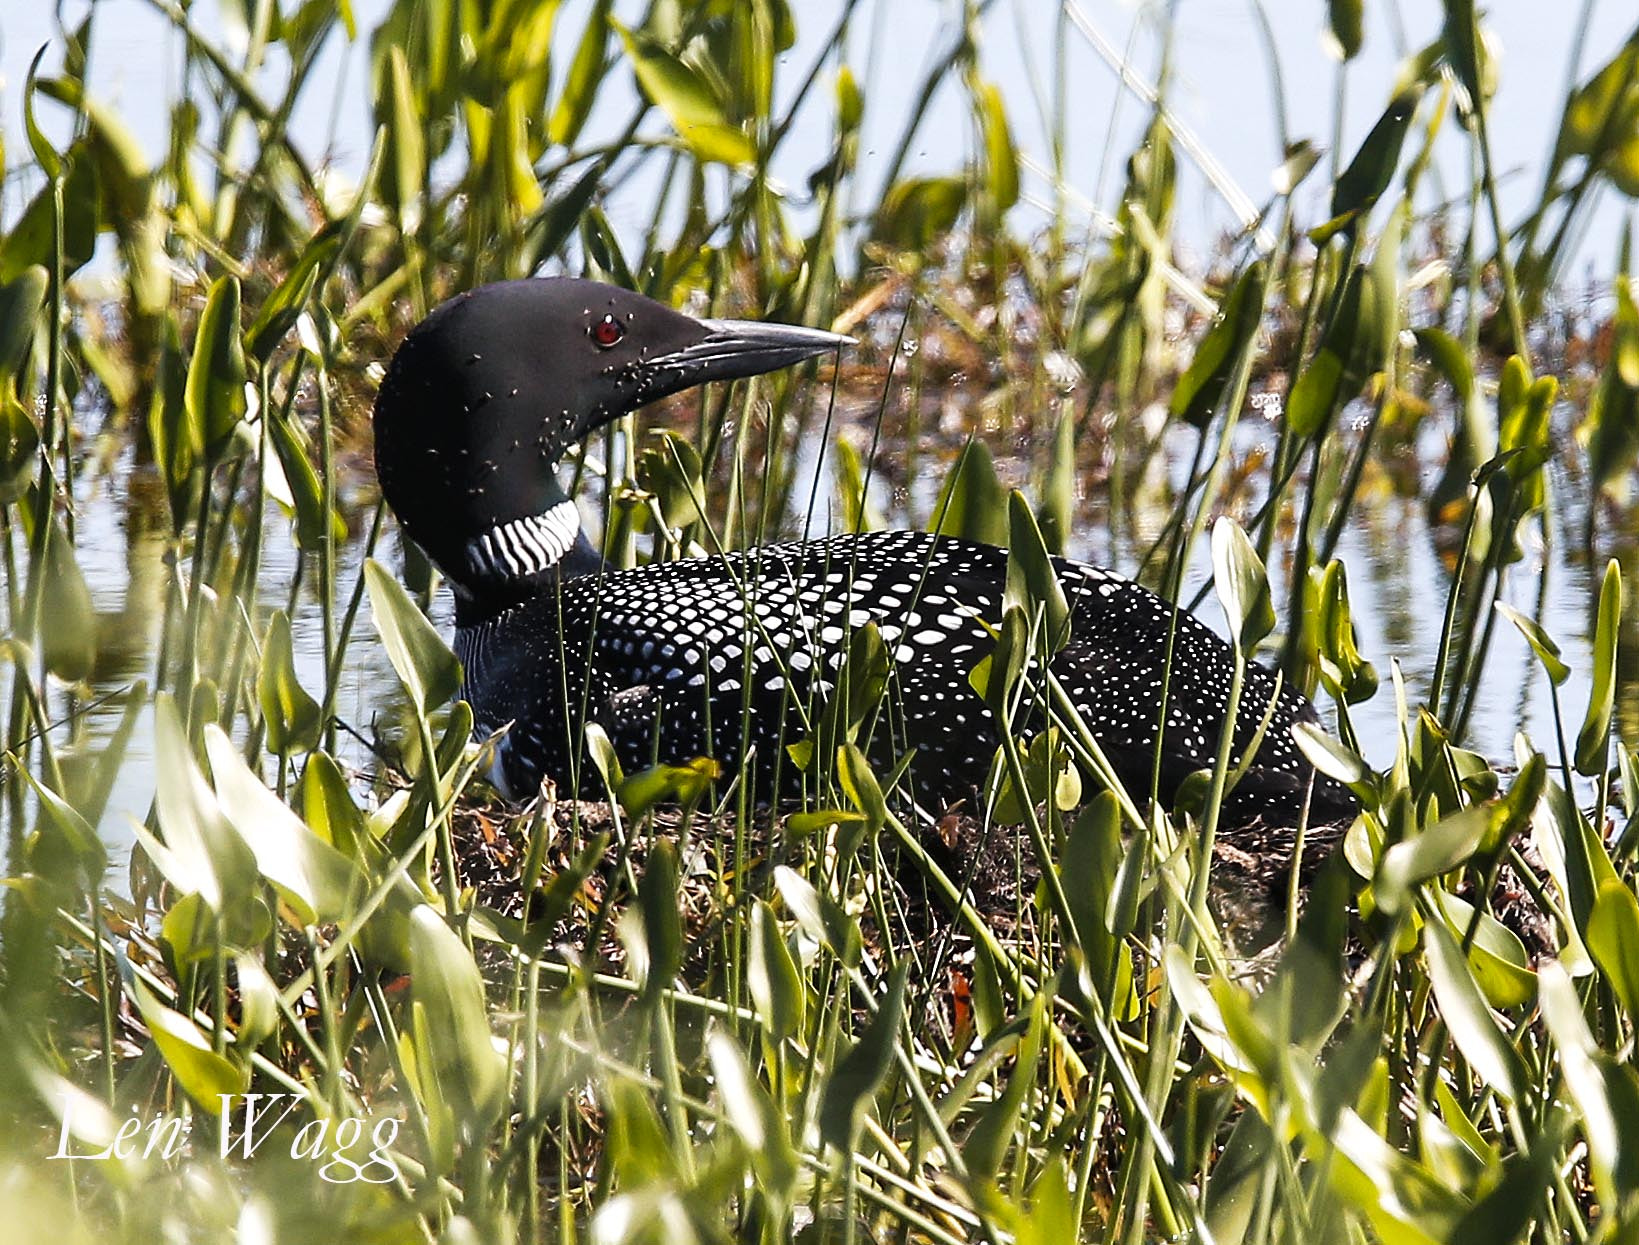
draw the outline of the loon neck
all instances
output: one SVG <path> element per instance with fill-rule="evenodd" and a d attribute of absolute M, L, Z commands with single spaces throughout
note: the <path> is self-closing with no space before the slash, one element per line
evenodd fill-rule
<path fill-rule="evenodd" d="M 459 568 L 450 568 L 455 593 L 457 626 L 474 625 L 552 590 L 560 580 L 596 572 L 603 562 L 582 531 L 575 502 L 560 494 L 543 511 L 499 522 L 467 541 L 461 553 Z"/>

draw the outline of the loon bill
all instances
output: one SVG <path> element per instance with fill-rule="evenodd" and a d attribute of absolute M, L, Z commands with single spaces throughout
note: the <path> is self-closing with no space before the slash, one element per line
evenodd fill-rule
<path fill-rule="evenodd" d="M 452 581 L 465 695 L 483 732 L 511 723 L 493 774 L 504 795 L 530 797 L 547 776 L 572 793 L 584 769 L 584 724 L 601 724 L 627 770 L 712 755 L 731 773 L 750 763 L 759 791 L 796 777 L 785 746 L 807 736 L 831 694 L 853 630 L 875 622 L 893 663 L 872 746 L 884 759 L 916 749 L 908 777 L 918 801 L 935 808 L 970 796 L 985 779 L 998 742 L 995 721 L 967 678 L 993 644 L 983 620 L 1000 621 L 1007 555 L 995 547 L 905 530 L 850 535 L 616 570 L 606 568 L 582 532 L 576 505 L 559 484 L 557 467 L 566 450 L 606 423 L 649 402 L 700 384 L 766 373 L 842 347 L 849 338 L 807 327 L 694 318 L 624 289 L 568 278 L 535 278 L 488 285 L 448 300 L 409 334 L 392 359 L 374 406 L 375 456 L 383 493 L 401 525 Z M 1150 790 L 1169 630 L 1177 620 L 1166 722 L 1159 735 L 1161 794 L 1169 801 L 1187 774 L 1212 764 L 1234 668 L 1230 647 L 1199 621 L 1134 583 L 1086 563 L 1054 559 L 1072 613 L 1070 640 L 1050 666 L 1133 795 Z M 1314 818 L 1346 817 L 1354 806 L 1345 789 L 1313 773 L 1290 735 L 1294 723 L 1317 720 L 1310 702 L 1252 664 L 1237 717 L 1237 750 L 1245 750 L 1277 693 L 1265 740 L 1226 805 L 1233 813 L 1295 816 L 1311 784 Z"/>

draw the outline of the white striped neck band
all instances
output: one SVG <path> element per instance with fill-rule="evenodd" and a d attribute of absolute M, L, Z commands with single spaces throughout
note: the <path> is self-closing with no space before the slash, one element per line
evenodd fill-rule
<path fill-rule="evenodd" d="M 482 576 L 491 579 L 512 579 L 537 575 L 555 567 L 574 545 L 580 533 L 579 514 L 574 500 L 564 499 L 543 513 L 501 523 L 468 542 L 466 552 L 468 564 Z"/>

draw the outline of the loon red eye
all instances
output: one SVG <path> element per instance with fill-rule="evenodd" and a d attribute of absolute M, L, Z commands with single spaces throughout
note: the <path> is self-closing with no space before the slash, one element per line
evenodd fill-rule
<path fill-rule="evenodd" d="M 608 349 L 622 340 L 626 331 L 621 321 L 611 314 L 607 314 L 590 327 L 590 335 L 597 346 L 602 349 Z"/>

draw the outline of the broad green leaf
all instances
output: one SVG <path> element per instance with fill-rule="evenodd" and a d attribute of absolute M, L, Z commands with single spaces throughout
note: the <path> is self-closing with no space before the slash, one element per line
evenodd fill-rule
<path fill-rule="evenodd" d="M 26 843 L 27 868 L 60 881 L 72 879 L 93 889 L 99 885 L 107 865 L 107 850 L 92 824 L 65 799 L 38 779 L 30 767 L 19 767 L 38 803 L 39 814 L 35 830 Z"/>
<path fill-rule="evenodd" d="M 825 947 L 848 968 L 858 966 L 862 948 L 861 935 L 857 924 L 831 896 L 821 894 L 805 879 L 787 866 L 782 865 L 775 868 L 774 881 L 782 900 L 802 930 L 813 943 Z"/>
<path fill-rule="evenodd" d="M 1362 758 L 1313 723 L 1297 723 L 1292 728 L 1292 734 L 1300 749 L 1316 770 L 1343 783 L 1359 794 L 1369 794 L 1373 778 L 1372 772 Z"/>
<path fill-rule="evenodd" d="M 753 900 L 750 927 L 750 957 L 747 964 L 747 986 L 759 1019 L 771 1040 L 780 1043 L 802 1029 L 806 998 L 806 992 L 772 909 L 765 901 Z"/>
<path fill-rule="evenodd" d="M 1250 656 L 1276 624 L 1267 575 L 1255 548 L 1240 526 L 1227 516 L 1220 516 L 1214 524 L 1211 540 L 1215 590 L 1223 609 L 1228 626 L 1243 653 Z"/>
<path fill-rule="evenodd" d="M 40 429 L 13 393 L 11 384 L 0 382 L 0 507 L 25 497 L 32 483 L 39 461 Z"/>
<path fill-rule="evenodd" d="M 1380 861 L 1374 886 L 1377 903 L 1386 913 L 1396 913 L 1409 900 L 1413 889 L 1425 882 L 1455 869 L 1468 861 L 1491 833 L 1505 811 L 1499 803 L 1492 802 L 1465 807 L 1444 818 L 1421 833 L 1389 847 Z"/>
<path fill-rule="evenodd" d="M 695 804 L 721 775 L 721 767 L 714 761 L 702 757 L 681 765 L 660 765 L 627 777 L 618 785 L 618 798 L 629 819 L 637 820 L 657 804 L 667 801 L 687 807 Z"/>
<path fill-rule="evenodd" d="M 704 77 L 644 32 L 632 30 L 613 18 L 610 22 L 620 37 L 644 95 L 664 112 L 676 131 L 700 160 L 738 166 L 755 162 L 756 149 L 744 133 L 732 125 Z"/>
<path fill-rule="evenodd" d="M 224 906 L 244 902 L 253 894 L 258 878 L 255 858 L 240 836 L 229 825 L 196 763 L 174 701 L 168 693 L 159 693 L 154 701 L 155 762 L 157 775 L 155 810 L 164 839 L 161 844 L 140 827 L 137 834 L 166 877 L 183 893 L 198 892 L 215 912 L 224 912 Z"/>
<path fill-rule="evenodd" d="M 126 978 L 126 987 L 153 1039 L 156 1048 L 178 1084 L 199 1106 L 212 1115 L 222 1114 L 225 1099 L 244 1093 L 249 1078 L 225 1058 L 213 1050 L 210 1041 L 192 1020 L 161 1003 L 134 973 Z"/>
<path fill-rule="evenodd" d="M 1600 593 L 1592 657 L 1592 685 L 1588 707 L 1575 744 L 1575 766 L 1578 773 L 1594 778 L 1604 772 L 1608 757 L 1608 744 L 1616 687 L 1616 667 L 1623 594 L 1620 566 L 1614 558 L 1608 562 Z"/>
<path fill-rule="evenodd" d="M 264 720 L 268 750 L 279 755 L 310 751 L 317 747 L 323 723 L 320 706 L 301 686 L 297 678 L 289 618 L 281 608 L 272 614 L 263 641 L 262 662 L 257 675 L 258 698 Z"/>
<path fill-rule="evenodd" d="M 1046 1024 L 1046 995 L 1038 991 L 1031 999 L 1028 1028 L 1019 1045 L 1016 1061 L 1005 1088 L 986 1109 L 972 1130 L 963 1146 L 963 1155 L 973 1175 L 989 1177 L 996 1175 L 1013 1140 L 1021 1113 L 1035 1084 Z"/>
<path fill-rule="evenodd" d="M 682 968 L 685 950 L 685 937 L 679 909 L 680 889 L 676 846 L 669 840 L 663 839 L 654 843 L 639 884 L 639 904 L 641 909 L 643 934 L 647 950 L 647 969 L 642 981 L 644 1003 L 651 1006 L 658 1001 L 663 991 L 671 987 Z"/>
<path fill-rule="evenodd" d="M 309 829 L 247 766 L 225 731 L 213 724 L 205 727 L 205 744 L 220 807 L 255 858 L 258 869 L 305 924 L 342 922 L 349 913 L 350 901 L 358 876 L 351 861 Z"/>
<path fill-rule="evenodd" d="M 415 234 L 420 227 L 427 168 L 422 116 L 404 48 L 397 44 L 390 44 L 387 53 L 387 98 L 377 102 L 378 115 L 386 119 L 388 157 L 384 188 L 388 204 L 395 209 L 400 230 L 405 235 Z"/>
<path fill-rule="evenodd" d="M 1562 685 L 1570 672 L 1570 667 L 1562 660 L 1560 648 L 1550 635 L 1534 621 L 1505 602 L 1497 601 L 1493 607 L 1512 623 L 1522 634 L 1542 665 L 1550 680 L 1556 686 Z"/>
<path fill-rule="evenodd" d="M 1472 976 L 1460 949 L 1442 921 L 1426 921 L 1422 929 L 1431 983 L 1443 1017 L 1454 1042 L 1481 1080 L 1509 1102 L 1527 1103 L 1531 1085 L 1517 1052 L 1504 1036 Z"/>
<path fill-rule="evenodd" d="M 844 792 L 864 818 L 862 829 L 865 836 L 875 836 L 887 822 L 887 810 L 884 794 L 866 755 L 855 743 L 848 742 L 839 746 L 837 754 L 837 778 Z M 848 835 L 849 840 L 856 840 L 856 836 Z"/>
<path fill-rule="evenodd" d="M 548 123 L 547 134 L 552 143 L 566 147 L 574 144 L 597 99 L 597 90 L 605 72 L 605 53 L 608 37 L 612 0 L 595 0 L 577 47 L 570 69 Z"/>
<path fill-rule="evenodd" d="M 40 610 L 40 631 L 37 640 L 48 671 L 66 682 L 76 683 L 90 676 L 94 668 L 97 653 L 96 612 L 74 549 L 61 525 L 53 517 L 48 528 Z"/>
<path fill-rule="evenodd" d="M 1070 636 L 1070 608 L 1041 532 L 1022 493 L 1014 489 L 1008 496 L 1009 543 L 1003 609 L 1019 606 L 1032 616 L 1040 606 L 1048 652 L 1058 652 Z"/>
<path fill-rule="evenodd" d="M 434 909 L 425 904 L 418 906 L 409 918 L 412 1000 L 418 1012 L 425 1016 L 424 1043 L 418 1040 L 416 1054 L 421 1077 L 436 1079 L 441 1098 L 452 1110 L 457 1128 L 468 1145 L 480 1143 L 506 1101 L 508 1062 L 492 1041 L 482 979 L 470 952 Z"/>
<path fill-rule="evenodd" d="M 1492 1008 L 1502 1009 L 1527 1005 L 1536 997 L 1537 985 L 1525 948 L 1518 935 L 1482 909 L 1478 914 L 1474 937 L 1465 955 L 1475 980 Z M 1443 890 L 1431 889 L 1430 896 L 1438 906 L 1453 936 L 1460 942 L 1476 919 L 1474 909 L 1464 900 Z"/>
<path fill-rule="evenodd" d="M 1582 1001 L 1565 968 L 1556 961 L 1546 961 L 1539 969 L 1539 1004 L 1542 1016 L 1556 1048 L 1559 1065 L 1589 1151 L 1591 1173 L 1602 1203 L 1610 1206 L 1639 1185 L 1639 1080 L 1631 1066 L 1613 1061 L 1598 1048 L 1584 1018 Z"/>
<path fill-rule="evenodd" d="M 245 334 L 246 349 L 251 356 L 264 364 L 304 310 L 323 272 L 327 270 L 339 251 L 343 238 L 343 229 L 337 225 L 328 225 L 311 239 L 295 264 L 261 305 Z"/>
<path fill-rule="evenodd" d="M 1196 350 L 1190 364 L 1174 388 L 1169 407 L 1171 413 L 1198 428 L 1206 429 L 1242 359 L 1254 348 L 1262 317 L 1268 267 L 1260 258 L 1247 266 L 1227 293 L 1219 309 L 1218 316 Z"/>
<path fill-rule="evenodd" d="M 762 1189 L 772 1198 L 782 1202 L 792 1195 L 798 1167 L 783 1116 L 775 1110 L 767 1092 L 756 1082 L 739 1047 L 722 1032 L 714 1032 L 707 1038 L 707 1050 L 719 1099 L 728 1122 L 743 1144 Z"/>
<path fill-rule="evenodd" d="M 934 524 L 930 529 L 938 534 L 1003 547 L 1009 539 L 1007 493 L 1001 484 L 989 451 L 982 441 L 970 440 L 964 447 L 946 480 L 933 511 Z"/>
<path fill-rule="evenodd" d="M 1373 206 L 1388 187 L 1398 164 L 1405 137 L 1425 90 L 1421 83 L 1414 83 L 1394 96 L 1334 185 L 1330 206 L 1331 220 L 1310 233 L 1318 246 L 1340 230 L 1353 227 L 1358 217 Z"/>
<path fill-rule="evenodd" d="M 188 441 L 197 442 L 208 456 L 220 455 L 242 420 L 248 407 L 245 389 L 247 374 L 240 329 L 240 287 L 237 278 L 230 275 L 218 279 L 212 286 L 198 324 L 185 390 L 186 412 L 192 428 Z"/>
<path fill-rule="evenodd" d="M 910 961 L 902 958 L 890 974 L 886 991 L 871 1022 L 855 1044 L 838 1060 L 822 1090 L 818 1121 L 820 1141 L 844 1153 L 852 1150 L 866 1103 L 880 1086 L 888 1072 L 904 1015 L 904 996 Z"/>
<path fill-rule="evenodd" d="M 27 361 L 29 349 L 34 337 L 49 284 L 49 272 L 43 265 L 31 264 L 11 280 L 0 286 L 0 391 L 10 392 L 10 381 L 21 372 Z"/>
<path fill-rule="evenodd" d="M 902 179 L 894 184 L 883 197 L 872 232 L 872 237 L 900 250 L 920 255 L 954 227 L 966 204 L 967 186 L 963 179 L 955 177 L 921 177 Z"/>
<path fill-rule="evenodd" d="M 458 660 L 397 580 L 378 561 L 367 560 L 364 571 L 375 623 L 389 658 L 410 697 L 420 711 L 425 714 L 455 696 L 461 685 L 461 672 Z"/>
<path fill-rule="evenodd" d="M 1639 1016 L 1639 900 L 1628 885 L 1617 879 L 1607 879 L 1599 884 L 1585 932 L 1585 944 L 1630 1016 Z"/>
<path fill-rule="evenodd" d="M 1075 408 L 1067 402 L 1063 406 L 1054 432 L 1052 452 L 1039 489 L 1041 499 L 1036 515 L 1042 538 L 1051 553 L 1062 556 L 1067 549 L 1072 532 L 1076 475 L 1076 423 Z"/>

